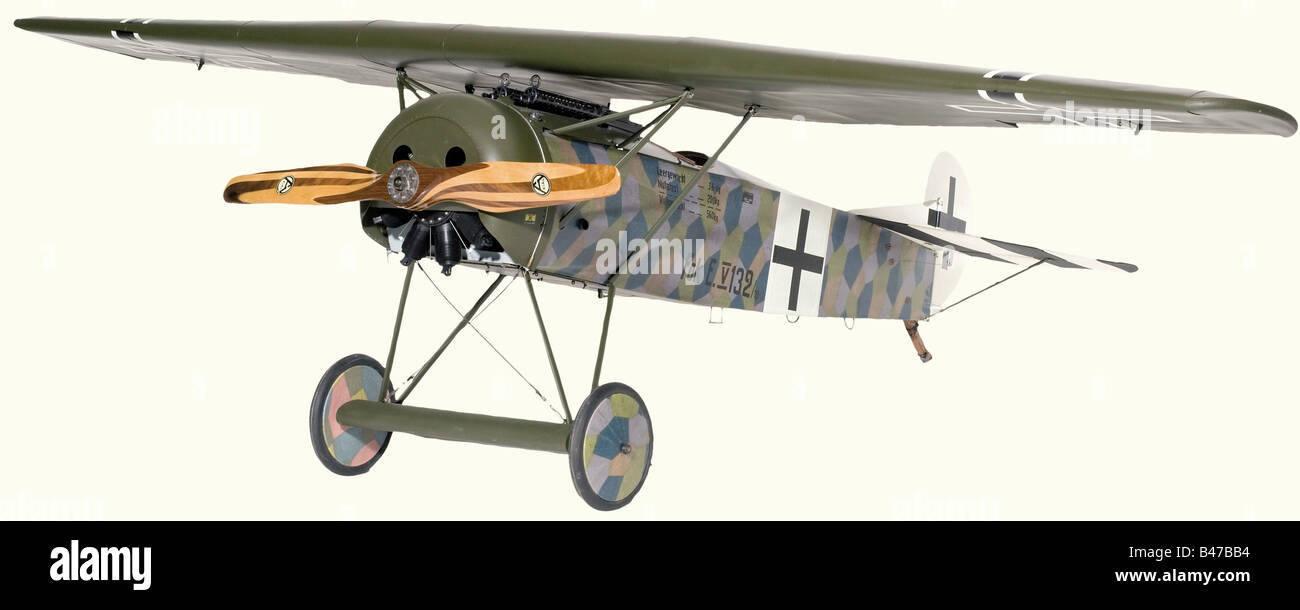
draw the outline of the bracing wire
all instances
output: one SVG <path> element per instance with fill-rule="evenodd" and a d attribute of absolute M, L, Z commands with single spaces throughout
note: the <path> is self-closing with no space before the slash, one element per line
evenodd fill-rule
<path fill-rule="evenodd" d="M 947 306 L 932 314 L 921 319 L 927 321 L 940 314 L 945 312 L 978 295 L 994 287 L 1026 272 L 1046 262 L 1049 259 L 1041 259 L 1029 266 L 985 287 L 959 300 L 951 305 Z"/>
<path fill-rule="evenodd" d="M 515 373 L 522 380 L 530 387 L 541 401 L 554 413 L 563 419 L 563 417 L 540 391 L 537 386 L 527 379 L 525 375 L 475 326 L 471 319 L 467 324 Z M 451 309 L 464 319 L 464 315 L 441 289 L 436 282 L 417 261 L 417 266 L 430 283 Z M 506 289 L 502 289 L 488 304 L 489 307 Z M 478 318 L 488 307 L 483 307 L 474 319 Z"/>
<path fill-rule="evenodd" d="M 512 276 L 510 280 L 504 288 L 500 289 L 486 305 L 480 309 L 471 322 L 482 316 L 493 303 L 508 291 L 511 286 L 519 276 L 518 274 Z"/>

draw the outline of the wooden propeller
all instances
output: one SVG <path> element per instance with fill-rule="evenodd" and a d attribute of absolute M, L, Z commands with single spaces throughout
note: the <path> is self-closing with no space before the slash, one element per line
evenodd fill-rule
<path fill-rule="evenodd" d="M 365 200 L 383 200 L 412 211 L 421 211 L 443 201 L 455 201 L 485 212 L 496 213 L 566 204 L 610 196 L 620 191 L 621 179 L 618 169 L 611 165 L 493 161 L 448 168 L 431 167 L 410 161 L 400 161 L 384 174 L 360 165 L 343 164 L 258 173 L 236 177 L 226 185 L 224 200 L 233 203 L 277 203 L 323 205 Z"/>

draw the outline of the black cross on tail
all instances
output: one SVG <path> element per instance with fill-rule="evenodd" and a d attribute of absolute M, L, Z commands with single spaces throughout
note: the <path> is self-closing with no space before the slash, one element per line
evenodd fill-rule
<path fill-rule="evenodd" d="M 966 221 L 959 219 L 954 216 L 955 210 L 957 181 L 956 177 L 949 176 L 949 188 L 947 202 L 947 213 L 932 209 L 928 212 L 928 224 L 935 227 L 965 233 Z"/>
<path fill-rule="evenodd" d="M 798 299 L 801 276 L 804 271 L 821 274 L 823 270 L 824 258 L 804 251 L 810 218 L 810 212 L 806 209 L 801 209 L 796 248 L 791 249 L 780 246 L 775 246 L 773 256 L 773 262 L 791 267 L 792 271 L 788 310 L 797 311 Z"/>

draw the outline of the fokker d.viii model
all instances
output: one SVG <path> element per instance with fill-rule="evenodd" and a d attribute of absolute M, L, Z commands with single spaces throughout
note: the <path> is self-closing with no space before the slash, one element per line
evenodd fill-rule
<path fill-rule="evenodd" d="M 599 383 L 614 294 L 803 317 L 901 319 L 923 361 L 931 357 L 918 336 L 918 322 L 943 310 L 966 257 L 1021 264 L 1134 272 L 1131 264 L 1071 255 L 967 234 L 972 205 L 967 181 L 950 156 L 936 160 L 922 201 L 912 205 L 845 212 L 802 198 L 717 161 L 736 134 L 753 116 L 851 124 L 1013 127 L 1038 123 L 1078 124 L 1141 130 L 1292 135 L 1296 120 L 1277 108 L 1214 93 L 780 49 L 706 40 L 383 22 L 292 23 L 34 18 L 15 22 L 20 28 L 136 58 L 317 75 L 397 89 L 401 110 L 377 139 L 365 165 L 337 164 L 258 173 L 231 179 L 223 195 L 230 202 L 323 205 L 359 201 L 363 232 L 407 266 L 386 365 L 364 355 L 345 356 L 324 374 L 311 403 L 310 432 L 316 454 L 330 471 L 347 475 L 366 472 L 382 455 L 394 432 L 568 454 L 573 485 L 590 506 L 605 510 L 621 507 L 637 495 L 651 462 L 654 435 L 644 401 L 621 383 Z M 458 333 L 479 313 L 507 276 L 523 276 L 564 412 L 561 424 L 412 407 L 405 400 Z M 389 377 L 413 271 L 429 257 L 448 275 L 459 265 L 485 269 L 497 276 L 428 361 L 397 391 Z M 591 391 L 574 414 L 569 409 L 532 285 L 542 280 L 594 290 L 607 300 Z M 741 117 L 712 155 L 665 150 L 650 139 L 686 105 Z M 611 97 L 648 102 L 623 113 L 608 109 Z M 630 118 L 654 109 L 659 115 L 643 126 Z"/>

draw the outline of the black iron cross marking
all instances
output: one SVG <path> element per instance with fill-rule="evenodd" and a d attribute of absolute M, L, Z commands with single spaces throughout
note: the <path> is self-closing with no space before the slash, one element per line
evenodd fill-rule
<path fill-rule="evenodd" d="M 965 232 L 966 222 L 953 216 L 955 209 L 955 195 L 957 183 L 956 178 L 950 176 L 949 183 L 949 188 L 946 213 L 931 209 L 928 215 L 928 224 L 935 227 L 960 232 Z"/>
<path fill-rule="evenodd" d="M 797 241 L 795 249 L 791 249 L 780 246 L 774 247 L 773 262 L 786 265 L 792 268 L 792 277 L 790 285 L 789 306 L 789 311 L 797 311 L 798 299 L 801 275 L 805 271 L 822 274 L 824 261 L 823 257 L 804 252 L 810 216 L 809 210 L 801 209 Z"/>

